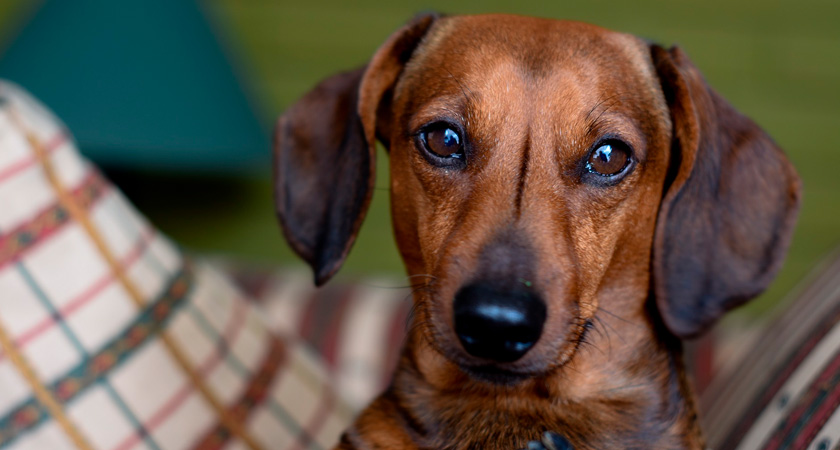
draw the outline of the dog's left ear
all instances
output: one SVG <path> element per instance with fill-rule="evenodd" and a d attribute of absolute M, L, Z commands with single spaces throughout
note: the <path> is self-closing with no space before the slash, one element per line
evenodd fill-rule
<path fill-rule="evenodd" d="M 292 249 L 312 267 L 316 284 L 321 285 L 336 273 L 345 259 L 357 235 L 371 200 L 375 175 L 377 116 L 384 103 L 389 101 L 390 93 L 405 65 L 437 16 L 423 14 L 392 35 L 377 52 L 366 67 L 330 77 L 322 82 L 291 107 L 279 120 L 276 128 L 274 147 L 274 168 L 276 212 L 285 236 Z"/>
<path fill-rule="evenodd" d="M 679 48 L 666 49 L 653 45 L 651 53 L 673 120 L 673 138 L 670 169 L 657 221 L 653 260 L 654 286 L 657 306 L 667 327 L 678 337 L 692 337 L 707 329 L 726 311 L 744 303 L 764 290 L 780 268 L 790 241 L 799 205 L 800 181 L 794 169 L 781 150 L 758 125 L 738 112 L 707 85 L 699 71 Z"/>

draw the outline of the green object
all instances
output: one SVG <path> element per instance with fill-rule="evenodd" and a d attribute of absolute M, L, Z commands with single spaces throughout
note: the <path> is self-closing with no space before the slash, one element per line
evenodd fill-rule
<path fill-rule="evenodd" d="M 76 137 L 84 154 L 100 164 L 113 167 L 213 172 L 245 171 L 266 165 L 270 158 L 267 127 L 260 123 L 219 43 L 198 4 L 190 0 L 146 0 L 140 1 L 84 0 L 71 1 L 53 0 L 44 3 L 0 58 L 0 77 L 18 83 L 54 110 Z"/>

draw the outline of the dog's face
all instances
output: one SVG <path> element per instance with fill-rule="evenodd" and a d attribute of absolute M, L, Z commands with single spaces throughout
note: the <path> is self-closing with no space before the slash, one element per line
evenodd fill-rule
<path fill-rule="evenodd" d="M 425 16 L 399 31 L 378 51 L 366 69 L 339 75 L 322 83 L 281 118 L 276 142 L 278 214 L 289 242 L 313 267 L 320 283 L 336 272 L 354 240 L 370 198 L 375 140 L 383 141 L 390 154 L 393 226 L 409 274 L 424 285 L 417 291 L 415 324 L 437 351 L 469 374 L 492 381 L 508 381 L 547 373 L 571 359 L 593 320 L 603 313 L 646 325 L 644 336 L 651 339 L 658 320 L 679 337 L 700 333 L 725 311 L 759 293 L 776 273 L 787 245 L 798 203 L 798 179 L 780 151 L 760 129 L 709 89 L 695 68 L 679 50 L 666 51 L 634 37 L 583 24 L 508 16 L 445 17 Z"/>
<path fill-rule="evenodd" d="M 583 24 L 514 17 L 462 17 L 439 24 L 416 51 L 395 86 L 386 127 L 390 151 L 392 207 L 397 241 L 411 274 L 428 274 L 427 287 L 419 292 L 417 314 L 434 344 L 449 358 L 478 375 L 502 371 L 522 375 L 537 375 L 567 361 L 599 306 L 625 314 L 642 314 L 649 284 L 650 250 L 669 159 L 671 128 L 668 107 L 650 58 L 649 47 L 637 38 Z"/>

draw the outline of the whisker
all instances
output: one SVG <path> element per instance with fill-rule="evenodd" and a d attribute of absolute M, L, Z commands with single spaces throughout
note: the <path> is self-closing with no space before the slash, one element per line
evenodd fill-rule
<path fill-rule="evenodd" d="M 434 280 L 435 280 L 438 278 L 433 275 L 429 274 L 415 274 L 407 276 L 407 278 L 422 277 L 430 278 Z"/>
<path fill-rule="evenodd" d="M 614 313 L 602 307 L 599 307 L 598 310 L 606 313 L 617 319 L 618 319 L 628 324 L 636 326 L 641 327 L 640 325 L 630 321 L 629 320 Z"/>
<path fill-rule="evenodd" d="M 408 289 L 412 289 L 421 286 L 425 286 L 425 283 L 420 283 L 404 285 L 389 286 L 387 285 L 380 285 L 375 283 L 365 282 L 360 282 L 359 285 L 371 288 L 382 289 L 395 290 Z"/>
<path fill-rule="evenodd" d="M 618 103 L 617 98 L 620 94 L 615 94 L 600 101 L 590 110 L 586 117 L 587 127 L 587 134 L 589 134 L 596 129 L 602 116 L 614 106 Z M 604 106 L 597 117 L 591 118 L 592 113 L 596 111 L 600 106 Z"/>
<path fill-rule="evenodd" d="M 597 319 L 600 324 L 606 328 L 607 327 L 611 330 L 612 330 L 615 335 L 624 343 L 626 344 L 627 342 L 623 337 L 615 328 L 602 318 L 598 317 Z"/>
<path fill-rule="evenodd" d="M 590 322 L 591 328 L 599 333 L 599 335 L 606 338 L 608 343 L 607 349 L 607 353 L 603 353 L 603 349 L 601 354 L 611 354 L 612 350 L 611 336 L 608 330 L 604 326 L 600 319 L 596 316 Z M 600 329 L 599 325 L 600 323 Z"/>
<path fill-rule="evenodd" d="M 360 285 L 368 287 L 386 289 L 399 289 L 416 288 L 422 286 L 428 286 L 437 279 L 435 276 L 427 274 L 416 274 L 405 277 L 411 279 L 417 277 L 425 277 L 430 281 L 420 281 L 416 283 L 412 283 L 407 285 L 398 285 L 394 286 L 380 285 L 373 283 L 369 283 L 361 282 Z"/>
<path fill-rule="evenodd" d="M 610 101 L 615 98 L 619 94 L 615 94 L 613 95 L 605 98 L 600 101 L 593 106 L 588 112 L 585 117 L 586 121 L 590 121 L 590 117 L 594 111 L 608 101 Z"/>

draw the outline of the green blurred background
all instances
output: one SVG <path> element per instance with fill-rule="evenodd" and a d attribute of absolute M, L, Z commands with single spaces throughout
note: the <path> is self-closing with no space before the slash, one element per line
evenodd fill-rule
<path fill-rule="evenodd" d="M 840 62 L 840 4 L 835 0 L 774 1 L 770 0 L 726 1 L 643 0 L 639 1 L 408 1 L 404 2 L 338 1 L 207 0 L 196 3 L 221 48 L 252 108 L 267 142 L 273 119 L 315 83 L 330 74 L 363 64 L 387 36 L 417 12 L 434 10 L 450 14 L 500 12 L 582 20 L 668 44 L 679 44 L 702 70 L 710 83 L 729 101 L 764 127 L 785 149 L 804 180 L 805 195 L 799 223 L 785 268 L 768 293 L 749 307 L 749 311 L 761 311 L 789 292 L 824 255 L 840 244 Z M 201 169 L 183 165 L 148 164 L 139 167 L 97 157 L 114 180 L 150 219 L 184 246 L 200 252 L 224 254 L 261 265 L 298 264 L 282 239 L 273 216 L 268 147 L 256 167 L 245 170 Z M 356 245 L 341 275 L 378 274 L 404 275 L 391 235 L 388 209 L 387 155 L 380 152 L 377 186 L 371 210 Z M 0 61 L 38 16 L 45 3 L 28 0 L 1 0 L 0 5 Z"/>

